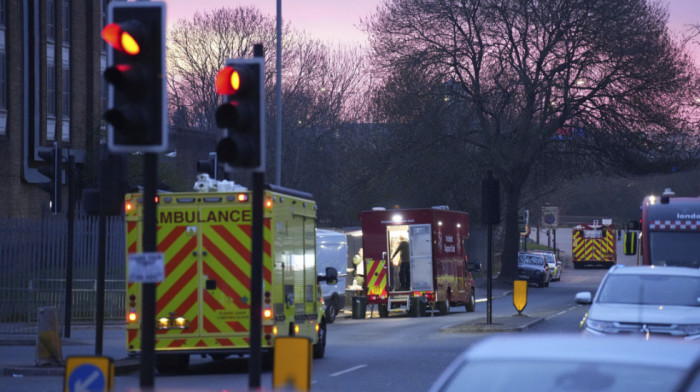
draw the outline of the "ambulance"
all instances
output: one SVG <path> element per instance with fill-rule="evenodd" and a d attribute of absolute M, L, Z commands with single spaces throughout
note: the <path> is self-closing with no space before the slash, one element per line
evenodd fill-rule
<path fill-rule="evenodd" d="M 157 250 L 164 254 L 164 279 L 156 285 L 155 341 L 156 367 L 161 372 L 180 372 L 189 366 L 190 355 L 195 354 L 220 359 L 233 355 L 246 355 L 250 353 L 250 339 L 252 192 L 242 190 L 233 192 L 162 193 L 157 197 Z M 262 323 L 261 344 L 263 360 L 269 360 L 273 351 L 276 336 L 305 336 L 312 342 L 314 358 L 324 357 L 326 340 L 326 323 L 318 280 L 337 281 L 337 272 L 332 268 L 326 269 L 324 278 L 318 276 L 315 251 L 316 205 L 310 194 L 268 184 L 264 194 Z M 137 354 L 141 351 L 142 283 L 127 283 L 127 328 L 126 345 L 128 353 Z M 143 215 L 143 194 L 127 194 L 125 198 L 127 254 L 142 253 Z"/>
<path fill-rule="evenodd" d="M 582 223 L 573 227 L 572 232 L 572 261 L 575 269 L 579 269 L 585 266 L 600 266 L 609 268 L 617 263 L 616 247 L 616 231 L 611 219 L 603 219 L 601 220 L 595 220 L 591 223 Z"/>
<path fill-rule="evenodd" d="M 452 307 L 462 306 L 469 312 L 475 311 L 475 283 L 470 272 L 477 269 L 476 265 L 468 264 L 464 241 L 469 238 L 469 217 L 467 213 L 449 210 L 445 205 L 431 208 L 405 209 L 391 209 L 377 208 L 359 213 L 362 228 L 363 268 L 365 274 L 363 288 L 367 305 L 376 305 L 380 318 L 388 317 L 391 311 L 403 311 L 422 316 L 425 310 L 437 310 L 442 314 L 449 314 Z M 409 268 L 407 280 L 401 281 L 401 266 L 405 262 Z M 402 242 L 408 242 L 407 252 L 398 251 Z M 405 257 L 409 260 L 398 260 Z"/>

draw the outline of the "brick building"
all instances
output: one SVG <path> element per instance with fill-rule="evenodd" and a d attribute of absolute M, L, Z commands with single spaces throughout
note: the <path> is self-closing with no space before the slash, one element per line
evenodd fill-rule
<path fill-rule="evenodd" d="M 94 165 L 99 145 L 104 136 L 101 118 L 106 99 L 103 89 L 102 72 L 106 64 L 106 48 L 99 36 L 106 17 L 106 0 L 0 0 L 0 164 L 4 169 L 0 171 L 0 182 L 4 191 L 0 193 L 0 201 L 4 207 L 1 216 L 26 217 L 40 217 L 50 213 L 49 202 L 51 196 L 38 185 L 49 180 L 38 171 L 38 167 L 48 164 L 37 155 L 41 149 L 53 148 L 55 141 L 63 148 L 64 160 L 71 154 L 76 162 L 85 164 L 87 177 Z M 67 187 L 64 183 L 62 202 L 64 212 L 67 200 Z"/>

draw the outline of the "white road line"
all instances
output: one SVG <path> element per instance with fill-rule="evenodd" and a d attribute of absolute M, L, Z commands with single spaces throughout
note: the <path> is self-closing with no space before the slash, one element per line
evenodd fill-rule
<path fill-rule="evenodd" d="M 577 308 L 579 306 L 574 306 L 570 308 L 560 312 L 553 315 L 551 315 L 545 318 L 545 320 L 549 320 L 553 318 L 561 315 L 572 310 Z"/>
<path fill-rule="evenodd" d="M 350 372 L 363 368 L 367 366 L 367 364 L 362 364 L 342 371 L 331 374 L 330 373 L 330 377 L 334 377 L 337 376 Z"/>

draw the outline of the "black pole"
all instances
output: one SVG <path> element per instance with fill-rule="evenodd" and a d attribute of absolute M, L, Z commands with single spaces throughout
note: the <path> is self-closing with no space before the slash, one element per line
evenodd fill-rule
<path fill-rule="evenodd" d="M 140 388 L 152 388 L 154 384 L 155 362 L 155 344 L 156 284 L 143 282 L 142 287 L 142 294 L 143 300 L 142 304 L 141 337 L 141 353 Z M 155 201 L 157 186 L 157 155 L 153 153 L 146 153 L 144 159 L 144 195 L 143 224 L 144 230 L 142 239 L 144 252 L 157 252 L 156 231 L 157 206 Z"/>
<path fill-rule="evenodd" d="M 263 211 L 264 173 L 260 172 L 253 172 L 253 201 L 252 241 L 251 280 L 251 305 L 250 310 L 251 314 L 250 339 L 249 387 L 255 389 L 260 387 L 261 369 L 262 304 L 263 240 Z"/>
<path fill-rule="evenodd" d="M 487 324 L 492 324 L 492 268 L 493 260 L 492 237 L 493 225 L 489 222 L 487 229 L 487 291 Z"/>
<path fill-rule="evenodd" d="M 68 166 L 67 171 L 68 183 L 67 234 L 66 263 L 65 307 L 64 324 L 64 338 L 70 338 L 71 332 L 72 296 L 74 245 L 74 220 L 75 188 L 75 174 L 74 176 L 75 166 L 74 158 L 69 151 Z"/>
<path fill-rule="evenodd" d="M 98 184 L 99 188 L 99 216 L 98 239 L 98 255 L 96 285 L 96 290 L 95 341 L 95 356 L 101 356 L 103 351 L 103 335 L 104 313 L 104 289 L 106 257 L 106 230 L 107 198 L 108 188 L 107 184 L 108 178 L 109 154 L 106 145 L 102 145 L 100 157 L 99 174 Z"/>

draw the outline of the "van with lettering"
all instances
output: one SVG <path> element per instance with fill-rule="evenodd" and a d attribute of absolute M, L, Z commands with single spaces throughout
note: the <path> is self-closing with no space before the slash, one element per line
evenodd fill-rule
<path fill-rule="evenodd" d="M 449 314 L 454 307 L 464 307 L 467 312 L 475 311 L 475 282 L 470 272 L 480 269 L 478 265 L 468 263 L 464 242 L 469 238 L 469 216 L 466 212 L 453 211 L 445 206 L 428 208 L 387 210 L 381 207 L 360 213 L 364 270 L 365 274 L 363 288 L 368 305 L 377 305 L 379 317 L 388 317 L 391 312 L 408 312 L 415 316 L 424 315 L 426 310 L 437 310 L 442 314 Z"/>
<path fill-rule="evenodd" d="M 252 191 L 242 190 L 233 192 L 166 193 L 157 197 L 157 250 L 163 254 L 164 278 L 156 285 L 155 336 L 156 368 L 161 372 L 179 372 L 187 368 L 192 354 L 212 357 L 217 360 L 233 355 L 250 354 L 251 323 Z M 276 337 L 284 336 L 306 337 L 312 342 L 314 358 L 324 357 L 326 338 L 326 322 L 322 299 L 319 295 L 318 282 L 322 280 L 337 281 L 337 270 L 325 268 L 323 277 L 318 275 L 316 257 L 316 205 L 310 194 L 269 184 L 264 192 L 263 220 L 262 329 L 260 333 L 262 357 L 269 364 Z M 127 286 L 127 352 L 137 355 L 141 351 L 142 290 L 143 282 L 129 282 Z M 127 255 L 143 252 L 143 194 L 127 194 L 125 198 L 126 244 Z"/>

